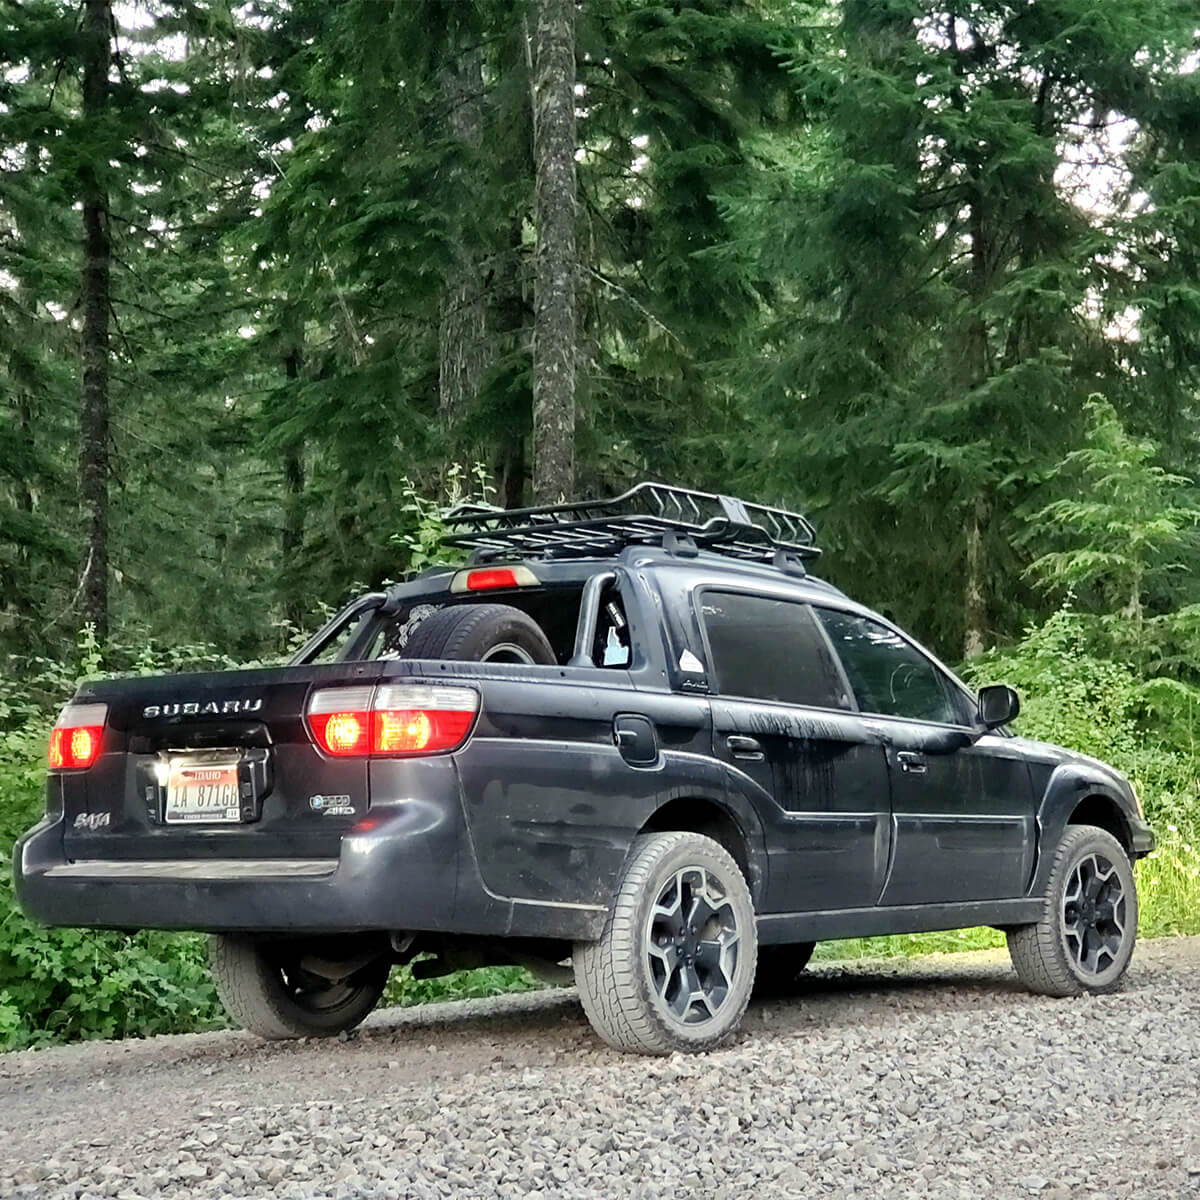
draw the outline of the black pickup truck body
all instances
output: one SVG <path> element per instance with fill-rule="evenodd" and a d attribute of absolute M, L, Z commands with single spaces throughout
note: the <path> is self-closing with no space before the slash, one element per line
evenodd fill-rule
<path fill-rule="evenodd" d="M 976 699 L 956 677 L 883 618 L 805 573 L 674 545 L 629 545 L 610 556 L 524 559 L 532 584 L 465 591 L 461 569 L 438 570 L 350 605 L 288 667 L 86 683 L 71 703 L 107 706 L 99 754 L 90 769 L 50 771 L 45 818 L 16 844 L 16 886 L 21 905 L 45 923 L 76 926 L 310 933 L 381 931 L 576 942 L 599 938 L 634 840 L 645 831 L 685 829 L 708 834 L 730 849 L 750 885 L 761 944 L 1037 921 L 1054 852 L 1068 824 L 1082 820 L 1112 832 L 1132 859 L 1150 852 L 1154 841 L 1129 784 L 1110 767 L 1064 750 L 973 726 Z M 797 606 L 821 638 L 842 686 L 835 703 L 818 707 L 750 696 L 729 689 L 704 611 L 712 595 L 753 597 Z M 397 686 L 469 688 L 478 698 L 475 724 L 459 749 L 431 755 L 340 758 L 320 750 L 307 715 L 313 693 L 326 688 Z M 388 637 L 426 607 L 483 600 L 520 606 L 542 623 L 560 661 L 556 665 L 411 659 L 388 651 Z M 866 618 L 927 661 L 961 719 L 938 723 L 863 710 L 830 636 L 830 621 Z M 239 813 L 221 824 L 164 821 L 165 776 L 173 759 L 207 756 L 238 761 Z M 606 653 L 607 612 L 621 624 L 619 654 Z"/>

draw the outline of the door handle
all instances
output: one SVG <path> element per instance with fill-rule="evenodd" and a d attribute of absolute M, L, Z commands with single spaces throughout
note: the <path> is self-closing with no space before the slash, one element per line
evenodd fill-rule
<path fill-rule="evenodd" d="M 896 757 L 902 772 L 914 774 L 927 774 L 927 763 L 924 755 L 918 752 L 910 751 L 898 751 Z"/>
<path fill-rule="evenodd" d="M 733 758 L 755 761 L 763 761 L 764 755 L 762 746 L 755 738 L 742 735 L 729 735 L 726 739 L 726 744 Z"/>

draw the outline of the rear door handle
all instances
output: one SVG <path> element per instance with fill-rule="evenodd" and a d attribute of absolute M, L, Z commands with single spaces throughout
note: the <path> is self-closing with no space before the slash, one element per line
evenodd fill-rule
<path fill-rule="evenodd" d="M 755 738 L 742 735 L 729 735 L 726 739 L 726 744 L 733 758 L 755 761 L 761 761 L 764 757 L 763 747 Z"/>
<path fill-rule="evenodd" d="M 902 772 L 914 774 L 927 774 L 927 763 L 924 755 L 918 752 L 910 751 L 900 751 L 895 755 Z"/>

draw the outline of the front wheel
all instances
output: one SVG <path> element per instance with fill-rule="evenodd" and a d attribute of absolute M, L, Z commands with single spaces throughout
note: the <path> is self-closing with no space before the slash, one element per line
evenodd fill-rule
<path fill-rule="evenodd" d="M 265 939 L 244 935 L 211 935 L 209 942 L 210 966 L 220 999 L 230 1017 L 248 1031 L 268 1040 L 333 1036 L 357 1026 L 375 1007 L 386 985 L 391 967 L 387 956 L 368 955 L 345 961 L 323 955 L 324 945 L 281 939 Z"/>
<path fill-rule="evenodd" d="M 746 880 L 732 856 L 716 841 L 693 833 L 675 832 L 638 837 L 622 877 L 618 893 L 599 942 L 576 944 L 573 956 L 575 978 L 586 1015 L 599 1035 L 616 1049 L 651 1054 L 712 1049 L 738 1028 L 753 989 L 757 949 L 755 914 Z"/>
<path fill-rule="evenodd" d="M 1090 825 L 1069 826 L 1058 847 L 1049 880 L 1041 921 L 1009 930 L 1007 937 L 1012 962 L 1019 978 L 1032 992 L 1059 997 L 1106 993 L 1118 987 L 1132 956 L 1136 939 L 1138 904 L 1133 868 L 1122 845 L 1108 832 Z"/>

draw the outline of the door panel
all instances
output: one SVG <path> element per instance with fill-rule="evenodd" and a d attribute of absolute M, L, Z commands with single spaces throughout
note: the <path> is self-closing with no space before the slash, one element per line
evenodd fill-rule
<path fill-rule="evenodd" d="M 879 903 L 886 906 L 1012 898 L 1024 894 L 1031 875 L 1036 836 L 1032 783 L 1027 764 L 1006 738 L 988 733 L 971 744 L 969 696 L 933 659 L 893 627 L 862 615 L 823 609 L 818 612 L 871 727 L 886 741 L 892 805 L 892 862 Z"/>
<path fill-rule="evenodd" d="M 887 765 L 882 743 L 857 714 L 715 697 L 711 702 L 715 755 L 732 766 L 757 798 L 764 825 L 769 865 L 765 912 L 809 911 L 874 905 L 879 896 L 888 860 L 890 833 Z"/>
<path fill-rule="evenodd" d="M 1036 831 L 1031 783 L 1026 763 L 1005 745 L 1006 739 L 988 735 L 972 746 L 945 753 L 927 753 L 921 748 L 931 740 L 929 728 L 897 722 L 889 754 L 895 846 L 894 860 L 880 903 L 892 905 L 1012 898 L 1024 894 L 1032 870 Z M 899 759 L 906 751 L 922 755 L 926 768 L 923 774 L 904 769 Z"/>

